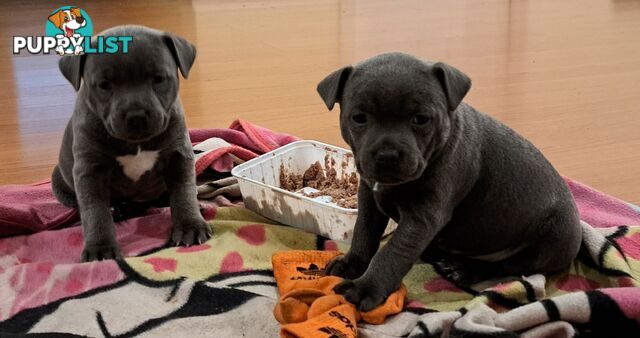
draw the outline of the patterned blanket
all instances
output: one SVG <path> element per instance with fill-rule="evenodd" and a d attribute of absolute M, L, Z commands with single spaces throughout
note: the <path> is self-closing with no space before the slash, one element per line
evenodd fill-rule
<path fill-rule="evenodd" d="M 115 230 L 127 260 L 78 263 L 82 246 L 82 234 L 76 220 L 67 227 L 0 239 L 0 337 L 27 334 L 50 336 L 127 337 L 263 337 L 278 336 L 279 326 L 273 316 L 273 309 L 279 298 L 272 271 L 271 256 L 281 250 L 348 250 L 347 245 L 277 224 L 241 207 L 219 207 L 233 202 L 212 203 L 205 213 L 215 233 L 214 237 L 202 245 L 178 248 L 167 245 L 171 221 L 167 209 L 152 209 L 147 215 L 119 223 Z M 640 330 L 640 209 L 600 193 L 573 181 L 567 180 L 581 213 L 584 241 L 580 257 L 564 272 L 553 276 L 529 275 L 477 292 L 461 289 L 440 276 L 429 264 L 417 263 L 404 280 L 408 292 L 404 310 L 380 325 L 360 324 L 357 333 L 365 337 L 571 337 L 639 337 Z M 255 156 L 232 146 L 213 156 L 215 150 L 205 151 L 203 157 L 215 158 L 217 167 L 226 166 L 239 156 Z M 11 217 L 27 217 L 42 225 L 74 217 L 53 218 L 53 213 L 19 212 Z M 14 222 L 11 231 L 27 231 Z M 340 337 L 336 331 L 326 337 Z"/>
<path fill-rule="evenodd" d="M 271 255 L 279 250 L 329 249 L 347 250 L 347 246 L 294 228 L 278 225 L 242 207 L 221 207 L 208 216 L 216 235 L 203 245 L 177 248 L 167 246 L 170 219 L 166 210 L 161 209 L 150 215 L 122 222 L 117 228 L 118 239 L 129 258 L 119 262 L 111 261 L 77 263 L 81 248 L 81 229 L 75 227 L 0 240 L 1 265 L 0 278 L 0 336 L 16 333 L 61 333 L 93 337 L 161 336 L 166 337 L 265 337 L 278 335 L 279 327 L 272 314 L 278 296 L 271 265 Z M 515 337 L 517 331 L 524 337 L 570 337 L 579 332 L 587 336 L 637 337 L 640 315 L 640 227 L 626 225 L 596 229 L 584 222 L 586 248 L 582 257 L 564 273 L 546 278 L 540 275 L 530 276 L 476 293 L 462 290 L 441 277 L 429 264 L 416 264 L 404 281 L 409 291 L 405 310 L 381 325 L 360 325 L 359 334 L 366 337 L 435 336 L 462 336 Z M 640 209 L 609 199 L 628 212 L 627 219 L 640 224 Z M 592 221 L 604 216 L 601 204 L 580 207 Z M 588 188 L 571 183 L 575 193 Z"/>

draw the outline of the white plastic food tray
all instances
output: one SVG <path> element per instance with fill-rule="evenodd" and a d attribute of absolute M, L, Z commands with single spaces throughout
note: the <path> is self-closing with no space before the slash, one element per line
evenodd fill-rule
<path fill-rule="evenodd" d="M 353 155 L 348 150 L 315 141 L 306 140 L 294 142 L 235 167 L 232 171 L 232 175 L 237 178 L 244 201 L 246 207 L 266 217 L 287 225 L 295 227 L 336 240 L 351 241 L 358 210 L 340 207 L 321 198 L 311 198 L 298 193 L 291 192 L 280 188 L 280 172 L 282 164 L 287 173 L 301 174 L 317 161 L 324 165 L 326 156 L 335 161 L 334 167 L 341 178 L 343 173 L 350 174 L 356 171 Z M 391 221 L 385 233 L 391 233 L 396 227 L 395 222 Z"/>

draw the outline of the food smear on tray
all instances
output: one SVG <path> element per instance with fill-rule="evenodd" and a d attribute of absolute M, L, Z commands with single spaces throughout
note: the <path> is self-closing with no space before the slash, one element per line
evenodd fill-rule
<path fill-rule="evenodd" d="M 334 159 L 325 155 L 324 167 L 318 160 L 302 173 L 289 172 L 282 163 L 280 167 L 280 188 L 328 203 L 333 203 L 340 207 L 352 209 L 357 209 L 357 194 L 359 181 L 355 171 L 349 174 L 343 171 L 343 174 L 338 177 L 335 167 L 336 163 Z M 342 167 L 344 168 L 348 165 L 342 162 Z"/>

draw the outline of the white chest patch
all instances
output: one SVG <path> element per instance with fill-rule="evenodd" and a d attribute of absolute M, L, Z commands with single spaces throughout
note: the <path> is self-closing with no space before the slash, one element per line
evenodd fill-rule
<path fill-rule="evenodd" d="M 116 157 L 116 160 L 119 162 L 123 169 L 124 174 L 135 182 L 139 180 L 142 175 L 153 168 L 158 158 L 159 151 L 142 151 L 139 146 L 137 154 L 133 155 L 127 155 Z"/>

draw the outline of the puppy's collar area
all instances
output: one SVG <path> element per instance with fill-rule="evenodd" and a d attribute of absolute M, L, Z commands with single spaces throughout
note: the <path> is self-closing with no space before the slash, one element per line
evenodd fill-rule
<path fill-rule="evenodd" d="M 132 180 L 136 182 L 148 171 L 154 167 L 159 155 L 159 151 L 143 151 L 139 145 L 136 155 L 125 155 L 116 157 L 116 159 L 122 167 L 124 174 Z"/>
<path fill-rule="evenodd" d="M 381 183 L 378 181 L 373 181 L 372 190 L 374 192 L 379 192 L 386 188 L 391 188 L 400 186 L 409 182 L 389 183 Z"/>

